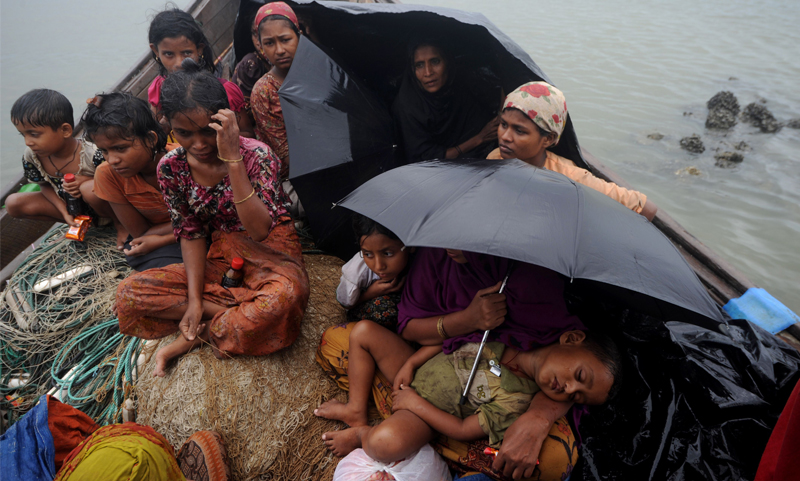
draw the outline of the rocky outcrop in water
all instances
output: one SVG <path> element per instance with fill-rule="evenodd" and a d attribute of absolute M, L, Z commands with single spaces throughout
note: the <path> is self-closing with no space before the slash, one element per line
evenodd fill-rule
<path fill-rule="evenodd" d="M 658 141 L 662 140 L 664 137 L 664 135 L 657 132 L 646 135 L 648 136 L 647 137 L 647 138 Z"/>
<path fill-rule="evenodd" d="M 789 121 L 788 121 L 786 126 L 793 129 L 800 129 L 800 118 L 796 118 Z"/>
<path fill-rule="evenodd" d="M 733 93 L 728 91 L 721 91 L 714 95 L 707 103 L 709 113 L 706 122 L 706 128 L 722 130 L 727 130 L 733 127 L 736 123 L 736 117 L 739 113 L 740 107 L 737 99 Z"/>
<path fill-rule="evenodd" d="M 715 160 L 716 160 L 715 165 L 719 167 L 732 167 L 742 162 L 744 158 L 742 154 L 737 153 L 733 152 L 723 152 L 714 156 Z"/>
<path fill-rule="evenodd" d="M 782 126 L 775 118 L 771 112 L 765 107 L 754 102 L 745 107 L 740 116 L 743 122 L 752 124 L 754 126 L 759 128 L 763 133 L 773 133 L 778 131 Z"/>
<path fill-rule="evenodd" d="M 705 151 L 705 148 L 701 139 L 699 135 L 694 134 L 680 140 L 680 146 L 684 149 L 690 152 L 695 153 L 701 153 Z"/>

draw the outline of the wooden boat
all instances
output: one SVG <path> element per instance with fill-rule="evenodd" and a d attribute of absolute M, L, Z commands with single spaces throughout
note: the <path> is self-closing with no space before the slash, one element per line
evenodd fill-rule
<path fill-rule="evenodd" d="M 747 289 L 756 286 L 746 276 L 687 231 L 665 211 L 660 209 L 653 222 L 674 244 L 697 274 L 714 300 L 721 305 L 744 294 Z M 220 60 L 223 65 L 230 65 L 232 54 L 234 25 L 239 7 L 239 1 L 219 0 L 195 0 L 187 9 L 202 25 L 215 53 L 221 51 Z M 0 209 L 0 272 L 0 283 L 9 278 L 15 266 L 19 264 L 27 253 L 26 249 L 51 227 L 52 223 L 11 218 L 4 209 Z M 147 88 L 157 73 L 157 66 L 148 51 L 111 89 L 127 91 L 146 99 Z M 633 187 L 585 149 L 582 154 L 596 176 L 629 188 Z M 794 324 L 778 335 L 800 350 L 800 326 Z M 4 203 L 7 196 L 15 192 L 27 182 L 22 174 L 19 179 L 10 182 L 0 190 L 0 202 Z M 394 0 L 349 0 L 358 3 L 399 3 Z"/>

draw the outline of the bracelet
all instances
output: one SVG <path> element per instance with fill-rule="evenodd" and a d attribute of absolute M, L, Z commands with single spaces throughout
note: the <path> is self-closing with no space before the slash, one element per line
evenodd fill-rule
<path fill-rule="evenodd" d="M 220 160 L 226 163 L 235 163 L 242 162 L 243 160 L 243 156 L 242 156 L 238 159 L 227 159 L 223 158 L 218 154 L 217 156 L 219 160 Z"/>
<path fill-rule="evenodd" d="M 457 151 L 459 156 L 464 154 L 463 153 L 463 152 L 459 145 L 456 145 L 455 148 Z"/>
<path fill-rule="evenodd" d="M 240 204 L 246 201 L 252 197 L 255 193 L 255 188 L 253 188 L 252 192 L 246 197 L 243 199 L 239 201 L 234 200 L 234 204 Z"/>
<path fill-rule="evenodd" d="M 444 319 L 444 316 L 441 316 L 438 320 L 437 325 L 437 329 L 438 333 L 442 339 L 442 340 L 446 340 L 450 337 L 445 330 L 443 323 Z"/>

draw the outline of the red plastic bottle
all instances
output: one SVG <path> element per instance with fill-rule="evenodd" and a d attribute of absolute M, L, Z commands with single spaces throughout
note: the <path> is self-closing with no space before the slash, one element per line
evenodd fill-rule
<path fill-rule="evenodd" d="M 224 288 L 238 287 L 241 286 L 243 279 L 243 274 L 242 269 L 245 261 L 242 258 L 236 257 L 232 259 L 230 268 L 223 276 L 221 284 Z"/>
<path fill-rule="evenodd" d="M 80 198 L 75 198 L 65 191 L 64 190 L 64 195 L 67 209 L 68 213 L 74 217 L 80 215 L 85 215 L 85 205 L 84 201 Z M 64 183 L 71 183 L 75 181 L 75 174 L 69 173 L 64 175 L 63 180 Z"/>

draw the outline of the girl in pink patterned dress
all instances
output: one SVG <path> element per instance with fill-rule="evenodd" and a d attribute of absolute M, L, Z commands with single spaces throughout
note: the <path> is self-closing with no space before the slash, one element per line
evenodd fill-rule
<path fill-rule="evenodd" d="M 267 146 L 255 140 L 239 137 L 235 114 L 230 110 L 225 89 L 213 75 L 202 71 L 192 59 L 183 62 L 183 70 L 167 77 L 162 87 L 162 110 L 181 146 L 164 156 L 158 166 L 158 180 L 169 210 L 175 236 L 180 242 L 184 263 L 146 271 L 129 277 L 118 286 L 117 305 L 121 333 L 149 339 L 160 338 L 180 330 L 180 335 L 172 344 L 159 350 L 155 375 L 163 376 L 169 360 L 207 342 L 219 358 L 234 354 L 265 355 L 288 346 L 296 339 L 309 295 L 309 285 L 296 232 L 285 208 L 286 198 L 279 181 L 280 161 Z M 223 288 L 219 283 L 234 257 L 244 258 L 244 280 L 240 287 Z"/>

